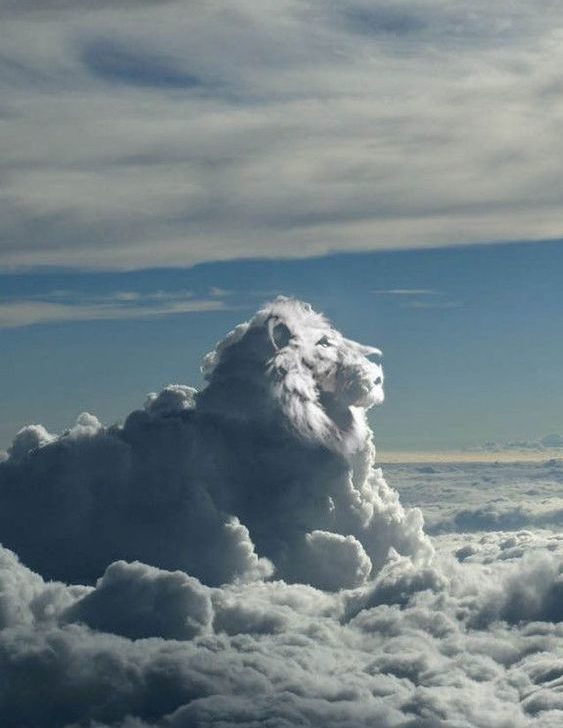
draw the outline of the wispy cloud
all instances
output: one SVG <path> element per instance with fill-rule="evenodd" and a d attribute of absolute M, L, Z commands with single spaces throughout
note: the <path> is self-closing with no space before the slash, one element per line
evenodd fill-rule
<path fill-rule="evenodd" d="M 402 308 L 423 309 L 445 309 L 458 308 L 463 305 L 460 301 L 448 300 L 446 292 L 434 289 L 414 288 L 395 288 L 393 289 L 377 289 L 372 291 L 373 294 L 380 296 L 386 296 L 391 298 L 397 300 Z"/>
<path fill-rule="evenodd" d="M 209 289 L 209 295 L 213 297 L 219 298 L 223 298 L 232 295 L 232 291 L 215 286 L 214 286 Z"/>
<path fill-rule="evenodd" d="M 224 302 L 217 298 L 194 298 L 190 292 L 169 292 L 139 293 L 132 291 L 119 291 L 112 294 L 89 296 L 78 295 L 70 291 L 54 291 L 49 294 L 18 300 L 0 300 L 0 328 L 15 328 L 37 324 L 78 321 L 139 319 L 143 318 L 221 310 L 225 308 Z"/>
<path fill-rule="evenodd" d="M 404 296 L 408 297 L 413 296 L 431 296 L 440 295 L 441 291 L 430 289 L 423 289 L 398 288 L 394 289 L 378 289 L 373 291 L 374 294 L 379 295 L 400 296 Z"/>
<path fill-rule="evenodd" d="M 417 309 L 450 309 L 459 308 L 463 305 L 461 301 L 443 300 L 414 300 L 410 301 L 403 302 L 403 307 Z"/>
<path fill-rule="evenodd" d="M 3 193 L 0 203 L 0 267 L 54 265 L 85 268 L 126 269 L 258 256 L 310 256 L 336 250 L 357 250 L 558 237 L 563 233 L 563 208 L 558 184 L 562 160 L 558 121 L 560 70 L 563 60 L 563 9 L 556 4 L 529 0 L 501 3 L 425 0 L 412 4 L 372 0 L 295 3 L 288 0 L 202 3 L 133 1 L 107 2 L 21 0 L 6 5 L 0 75 L 3 87 L 0 109 L 6 139 L 0 152 Z"/>

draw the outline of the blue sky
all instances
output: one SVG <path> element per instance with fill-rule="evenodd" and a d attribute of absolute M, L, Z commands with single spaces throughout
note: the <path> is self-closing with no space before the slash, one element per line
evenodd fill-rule
<path fill-rule="evenodd" d="M 79 411 L 90 410 L 109 424 L 143 403 L 145 394 L 172 382 L 199 384 L 199 360 L 224 333 L 274 295 L 284 293 L 309 300 L 352 338 L 382 347 L 387 375 L 387 403 L 373 415 L 380 449 L 456 449 L 491 441 L 533 440 L 551 432 L 563 432 L 563 340 L 559 332 L 563 315 L 563 243 L 530 243 L 339 255 L 292 261 L 255 260 L 205 264 L 189 269 L 155 269 L 124 273 L 46 272 L 1 276 L 0 319 L 2 402 L 2 443 L 5 447 L 16 430 L 27 422 L 41 422 L 56 432 L 71 425 Z"/>
<path fill-rule="evenodd" d="M 561 124 L 563 117 L 563 9 L 549 0 L 500 2 L 347 0 L 135 1 L 6 0 L 2 5 L 4 35 L 0 57 L 0 346 L 0 441 L 4 447 L 17 427 L 39 420 L 56 430 L 67 426 L 78 411 L 89 408 L 110 422 L 140 403 L 145 393 L 171 381 L 196 382 L 199 357 L 228 329 L 276 291 L 310 299 L 350 335 L 385 348 L 389 397 L 378 421 L 382 443 L 391 448 L 459 447 L 490 439 L 533 438 L 562 429 L 561 412 L 560 282 L 563 211 Z"/>

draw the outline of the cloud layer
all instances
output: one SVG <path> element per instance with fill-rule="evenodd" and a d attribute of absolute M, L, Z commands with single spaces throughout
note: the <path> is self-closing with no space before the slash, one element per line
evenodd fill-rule
<path fill-rule="evenodd" d="M 3 95 L 0 110 L 7 141 L 2 153 L 3 194 L 0 266 L 52 264 L 112 268 L 160 266 L 248 256 L 304 256 L 325 252 L 497 240 L 559 237 L 563 226 L 558 180 L 561 163 L 559 137 L 562 12 L 554 3 L 520 0 L 495 4 L 429 1 L 391 4 L 380 0 L 335 2 L 191 2 L 68 3 L 5 2 L 6 39 L 0 60 Z"/>
<path fill-rule="evenodd" d="M 560 652 L 562 646 L 560 553 L 548 555 L 540 550 L 522 561 L 496 562 L 493 566 L 457 564 L 444 549 L 432 570 L 416 570 L 404 559 L 393 560 L 369 587 L 332 594 L 282 582 L 256 582 L 211 589 L 180 572 L 168 572 L 140 564 L 113 563 L 94 588 L 47 583 L 21 565 L 10 551 L 1 551 L 0 705 L 5 726 L 159 726 L 249 726 L 266 725 L 354 726 L 373 723 L 384 728 L 477 726 L 556 728 L 563 717 Z"/>
<path fill-rule="evenodd" d="M 364 411 L 383 399 L 383 375 L 378 350 L 347 340 L 308 305 L 280 298 L 229 333 L 203 361 L 208 383 L 202 391 L 176 384 L 149 396 L 143 409 L 130 414 L 123 426 L 103 427 L 93 415 L 81 414 L 73 428 L 56 437 L 37 424 L 20 431 L 0 469 L 0 714 L 6 728 L 102 728 L 163 728 L 288 726 L 412 728 L 556 728 L 563 720 L 563 537 L 552 521 L 489 525 L 459 515 L 481 506 L 499 510 L 520 496 L 529 513 L 555 511 L 562 477 L 558 462 L 520 466 L 496 465 L 390 466 L 391 479 L 399 484 L 406 501 L 421 503 L 437 536 L 429 541 L 419 509 L 404 507 L 375 464 L 375 451 Z"/>

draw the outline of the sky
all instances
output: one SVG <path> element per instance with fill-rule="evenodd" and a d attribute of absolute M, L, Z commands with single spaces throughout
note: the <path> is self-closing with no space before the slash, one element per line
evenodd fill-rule
<path fill-rule="evenodd" d="M 227 330 L 278 291 L 308 299 L 354 337 L 383 347 L 390 371 L 388 399 L 379 424 L 383 448 L 424 450 L 474 447 L 485 441 L 533 440 L 562 429 L 557 318 L 561 312 L 558 275 L 563 221 L 560 142 L 563 105 L 560 80 L 563 10 L 554 2 L 411 2 L 305 0 L 220 2 L 106 2 L 3 0 L 0 123 L 1 206 L 0 229 L 1 448 L 25 422 L 43 421 L 56 430 L 67 428 L 79 410 L 94 409 L 107 423 L 121 418 L 147 394 L 171 381 L 198 383 L 198 360 Z"/>
<path fill-rule="evenodd" d="M 334 251 L 421 247 L 498 240 L 558 239 L 561 235 L 561 82 L 563 9 L 551 0 L 508 0 L 496 3 L 429 0 L 390 3 L 379 0 L 252 0 L 204 2 L 197 0 L 89 2 L 78 0 L 2 0 L 3 40 L 0 62 L 3 184 L 0 265 L 4 267 L 50 265 L 117 269 L 180 265 L 244 257 L 302 257 Z"/>
<path fill-rule="evenodd" d="M 3 728 L 359 728 L 560 728 L 563 724 L 563 182 L 563 4 L 552 0 L 0 0 L 0 714 Z"/>
<path fill-rule="evenodd" d="M 122 420 L 131 409 L 141 406 L 147 394 L 173 382 L 201 386 L 200 364 L 204 355 L 237 323 L 250 317 L 263 302 L 283 293 L 311 302 L 351 338 L 383 349 L 386 376 L 386 403 L 372 415 L 381 454 L 396 450 L 456 450 L 479 447 L 487 443 L 534 442 L 549 434 L 563 432 L 563 341 L 559 333 L 563 314 L 563 246 L 560 242 L 529 243 L 335 255 L 296 261 L 261 260 L 203 264 L 189 269 L 172 268 L 122 272 L 41 271 L 4 274 L 0 277 L 0 316 L 2 403 L 1 444 L 6 448 L 19 428 L 30 422 L 40 422 L 57 433 L 71 426 L 79 412 L 89 410 L 107 424 Z"/>

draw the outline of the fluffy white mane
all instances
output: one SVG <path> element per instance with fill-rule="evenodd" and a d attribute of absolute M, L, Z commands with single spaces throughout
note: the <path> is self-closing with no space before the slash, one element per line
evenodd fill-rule
<path fill-rule="evenodd" d="M 255 395 L 269 400 L 264 412 L 277 405 L 293 429 L 302 437 L 348 453 L 356 451 L 365 441 L 367 430 L 365 410 L 384 401 L 383 372 L 380 362 L 381 350 L 348 340 L 307 303 L 284 297 L 279 297 L 261 310 L 247 323 L 240 325 L 230 332 L 204 360 L 202 368 L 209 383 L 207 397 L 217 385 L 222 390 L 224 383 L 221 367 L 226 362 L 233 380 L 233 347 L 238 349 L 236 358 L 242 370 L 238 375 L 263 379 L 255 388 Z M 254 397 L 246 402 L 249 418 L 256 413 L 257 403 Z M 377 361 L 370 361 L 369 357 L 376 357 Z"/>

